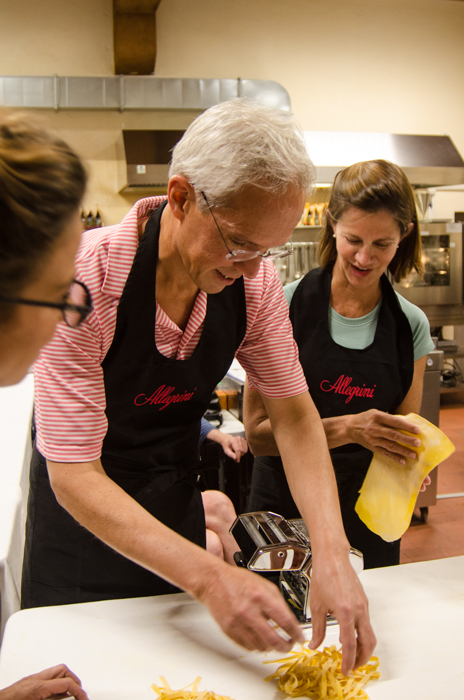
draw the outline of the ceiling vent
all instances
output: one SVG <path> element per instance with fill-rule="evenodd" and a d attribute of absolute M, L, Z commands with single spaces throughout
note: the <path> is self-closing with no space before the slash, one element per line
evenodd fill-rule
<path fill-rule="evenodd" d="M 175 109 L 202 110 L 224 101 L 239 97 L 247 97 L 269 106 L 287 111 L 291 110 L 289 93 L 276 81 L 244 79 L 215 79 L 161 78 L 150 76 L 64 77 L 56 76 L 0 76 L 0 106 L 16 108 L 49 108 L 57 110 L 78 109 L 118 110 Z"/>

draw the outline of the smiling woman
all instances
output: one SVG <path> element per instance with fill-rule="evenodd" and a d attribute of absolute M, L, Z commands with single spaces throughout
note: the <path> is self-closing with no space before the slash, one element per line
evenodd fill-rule
<path fill-rule="evenodd" d="M 285 288 L 296 342 L 310 392 L 323 421 L 336 476 L 345 531 L 352 546 L 363 552 L 365 568 L 399 564 L 400 542 L 387 543 L 370 531 L 358 518 L 354 507 L 373 452 L 385 454 L 403 465 L 407 457 L 415 459 L 414 449 L 421 445 L 417 428 L 403 417 L 390 415 L 419 412 L 426 355 L 433 347 L 426 315 L 395 293 L 385 274 L 388 270 L 398 281 L 413 269 L 421 273 L 419 226 L 411 186 L 399 166 L 379 160 L 358 163 L 338 173 L 335 179 L 319 251 L 321 266 Z M 291 518 L 300 516 L 287 484 L 283 467 L 259 392 L 247 389 L 245 393 L 245 423 L 251 450 L 256 456 L 247 511 L 270 510 Z M 412 433 L 406 437 L 401 430 Z"/>
<path fill-rule="evenodd" d="M 42 346 L 50 340 L 63 313 L 62 306 L 68 301 L 68 292 L 74 276 L 74 259 L 80 239 L 81 229 L 79 209 L 86 185 L 86 174 L 80 159 L 64 142 L 46 132 L 39 123 L 23 115 L 2 112 L 0 116 L 0 219 L 1 223 L 0 258 L 0 386 L 16 383 L 21 379 L 37 356 Z"/>
<path fill-rule="evenodd" d="M 395 247 L 388 263 L 388 269 L 398 282 L 414 269 L 421 275 L 422 271 L 420 234 L 417 214 L 412 189 L 403 171 L 396 165 L 382 160 L 358 162 L 340 172 L 336 176 L 331 195 L 326 225 L 323 231 L 319 253 L 321 265 L 325 267 L 335 263 L 337 256 L 337 248 L 335 226 L 343 217 L 344 223 L 355 214 L 374 215 L 382 215 L 382 223 L 388 228 L 377 232 L 378 247 L 389 243 L 398 235 L 398 251 Z M 359 240 L 358 231 L 352 230 L 353 238 Z"/>

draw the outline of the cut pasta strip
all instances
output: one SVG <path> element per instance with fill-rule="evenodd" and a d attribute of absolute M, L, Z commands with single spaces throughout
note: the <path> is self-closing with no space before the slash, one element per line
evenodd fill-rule
<path fill-rule="evenodd" d="M 379 662 L 378 657 L 372 657 L 367 664 L 358 668 L 347 677 L 341 672 L 342 654 L 334 645 L 327 647 L 320 651 L 312 651 L 302 644 L 301 651 L 292 651 L 288 657 L 275 661 L 267 661 L 263 663 L 281 663 L 277 671 L 265 679 L 266 681 L 277 680 L 278 689 L 293 697 L 306 696 L 314 700 L 365 700 L 369 697 L 362 687 L 369 681 L 381 677 L 378 670 Z"/>
<path fill-rule="evenodd" d="M 173 690 L 164 677 L 160 677 L 162 688 L 154 683 L 151 687 L 158 696 L 159 700 L 234 700 L 228 696 L 219 695 L 211 691 L 199 691 L 198 687 L 201 681 L 201 677 L 197 677 L 192 683 L 179 690 Z"/>

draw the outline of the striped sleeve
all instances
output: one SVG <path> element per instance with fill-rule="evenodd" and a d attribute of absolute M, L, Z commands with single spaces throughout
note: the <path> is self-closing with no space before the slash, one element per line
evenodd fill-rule
<path fill-rule="evenodd" d="M 270 261 L 263 261 L 258 274 L 253 280 L 245 279 L 245 288 L 247 312 L 247 330 L 243 341 L 236 354 L 238 360 L 247 373 L 251 388 L 257 389 L 265 396 L 272 398 L 284 398 L 307 392 L 307 385 L 298 357 L 298 349 L 294 339 L 289 315 L 288 306 L 275 266 Z"/>
<path fill-rule="evenodd" d="M 37 428 L 37 445 L 40 452 L 48 459 L 59 462 L 85 462 L 100 458 L 102 442 L 107 430 L 105 393 L 103 382 L 103 371 L 100 364 L 101 338 L 88 326 L 83 329 L 73 329 L 80 334 L 78 341 L 72 337 L 72 330 L 60 324 L 52 341 L 41 355 L 34 368 L 35 384 L 35 416 Z"/>
<path fill-rule="evenodd" d="M 76 278 L 85 283 L 91 293 L 93 311 L 79 328 L 70 328 L 63 323 L 58 325 L 53 339 L 42 351 L 34 367 L 35 397 L 35 413 L 38 449 L 49 460 L 67 463 L 93 461 L 101 456 L 102 443 L 107 431 L 106 406 L 103 372 L 101 365 L 114 337 L 118 304 L 133 262 L 138 243 L 137 220 L 146 216 L 166 198 L 153 197 L 138 201 L 119 225 L 85 232 L 76 260 Z"/>

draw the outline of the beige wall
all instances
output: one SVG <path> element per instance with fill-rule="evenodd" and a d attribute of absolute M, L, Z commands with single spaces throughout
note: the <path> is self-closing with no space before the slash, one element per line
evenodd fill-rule
<path fill-rule="evenodd" d="M 158 10 L 159 46 L 157 74 L 165 76 L 185 75 L 186 67 L 190 77 L 250 77 L 276 80 L 286 87 L 291 96 L 293 109 L 304 129 L 402 132 L 407 133 L 448 133 L 460 130 L 461 149 L 464 153 L 462 69 L 464 62 L 464 3 L 450 0 L 247 0 L 164 0 Z M 442 102 L 449 104 L 445 114 Z"/>
<path fill-rule="evenodd" d="M 449 134 L 464 155 L 464 90 L 462 86 L 462 67 L 464 63 L 464 2 L 450 0 L 202 0 L 163 0 L 157 13 L 158 43 L 157 76 L 275 79 L 288 90 L 297 119 L 305 130 L 383 131 L 397 133 Z M 0 7 L 0 75 L 105 75 L 112 74 L 112 0 L 82 0 L 78 3 L 50 0 L 2 0 Z M 107 223 L 118 221 L 134 198 L 117 195 L 117 161 L 122 123 L 128 128 L 185 128 L 195 114 L 160 112 L 146 113 L 80 112 L 45 113 L 51 125 L 75 146 L 90 163 L 92 179 L 86 206 L 94 208 L 97 202 Z M 436 195 L 434 217 L 451 217 L 456 209 L 464 212 L 464 193 L 449 192 Z"/>
<path fill-rule="evenodd" d="M 114 70 L 113 53 L 112 0 L 0 0 L 0 75 L 7 75 L 103 75 L 112 74 Z"/>
<path fill-rule="evenodd" d="M 136 200 L 145 195 L 131 194 L 119 194 L 119 190 L 126 184 L 124 180 L 125 169 L 124 150 L 122 136 L 122 129 L 186 129 L 198 113 L 187 111 L 170 112 L 166 111 L 148 112 L 129 111 L 122 113 L 115 111 L 100 112 L 88 111 L 64 111 L 56 113 L 47 110 L 43 115 L 48 125 L 76 149 L 85 160 L 90 177 L 86 195 L 83 203 L 85 212 L 91 210 L 95 214 L 97 206 L 102 216 L 104 224 L 114 224 L 121 220 Z"/>

